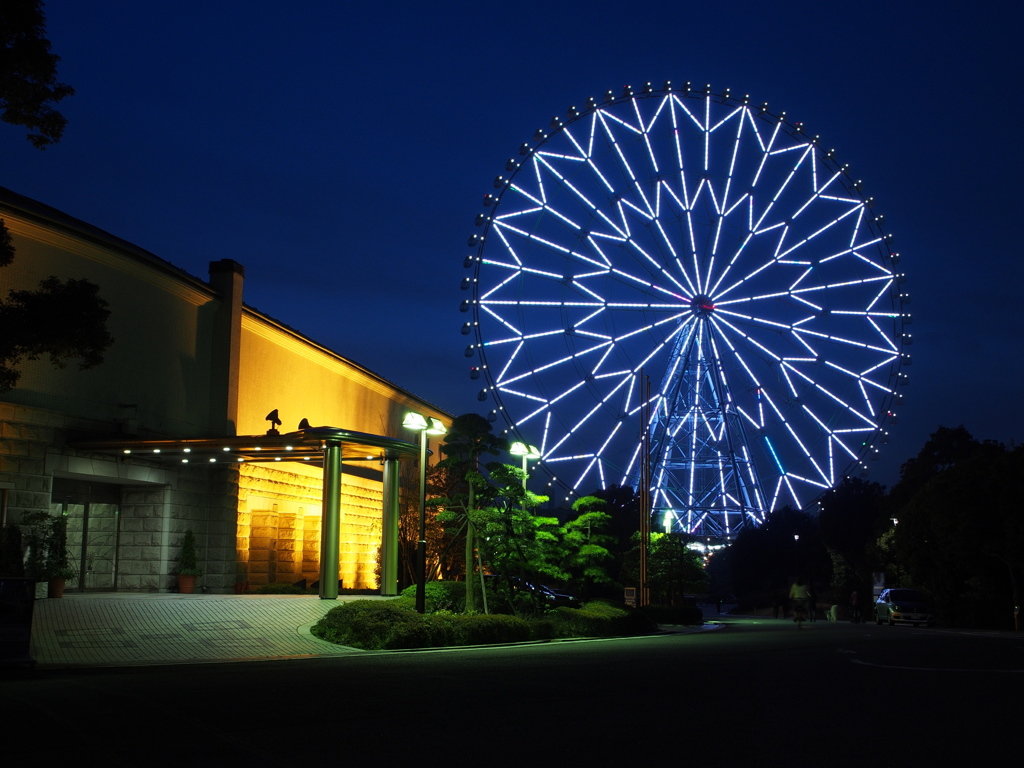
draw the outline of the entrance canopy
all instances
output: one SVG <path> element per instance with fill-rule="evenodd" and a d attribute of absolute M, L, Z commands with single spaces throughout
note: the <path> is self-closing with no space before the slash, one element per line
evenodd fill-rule
<path fill-rule="evenodd" d="M 322 467 L 325 449 L 330 445 L 340 445 L 342 462 L 382 461 L 386 459 L 407 459 L 419 457 L 420 448 L 416 444 L 393 438 L 331 427 L 312 427 L 291 433 L 211 438 L 191 438 L 172 440 L 125 439 L 81 442 L 73 446 L 79 449 L 108 455 L 127 456 L 167 464 L 213 464 L 287 461 L 308 462 Z"/>

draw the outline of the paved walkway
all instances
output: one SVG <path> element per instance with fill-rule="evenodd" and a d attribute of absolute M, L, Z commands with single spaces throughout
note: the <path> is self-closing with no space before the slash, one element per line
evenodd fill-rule
<path fill-rule="evenodd" d="M 34 606 L 31 654 L 38 668 L 165 665 L 169 664 L 347 656 L 365 651 L 325 642 L 311 635 L 310 629 L 327 611 L 344 601 L 387 598 L 358 595 L 341 595 L 335 602 L 304 595 L 204 595 L 113 593 L 71 594 L 59 599 L 36 599 Z M 701 627 L 662 627 L 668 632 L 688 632 L 718 628 L 711 622 Z M 709 613 L 708 622 L 718 617 Z"/>
<path fill-rule="evenodd" d="M 309 628 L 329 610 L 345 600 L 368 599 L 364 596 L 340 596 L 338 601 L 322 600 L 315 596 L 295 595 L 244 595 L 112 594 L 65 595 L 62 599 L 42 599 L 35 601 L 31 651 L 38 667 L 125 666 L 351 655 L 362 651 L 328 643 L 310 635 Z"/>

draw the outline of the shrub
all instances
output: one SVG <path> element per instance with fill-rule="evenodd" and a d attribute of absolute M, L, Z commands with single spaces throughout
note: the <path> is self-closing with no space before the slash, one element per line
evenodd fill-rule
<path fill-rule="evenodd" d="M 311 633 L 329 642 L 371 650 L 376 650 L 392 647 L 388 644 L 393 635 L 400 634 L 405 625 L 422 623 L 422 617 L 389 601 L 355 600 L 332 609 L 311 628 Z"/>
<path fill-rule="evenodd" d="M 465 582 L 446 581 L 430 581 L 425 584 L 425 612 L 430 613 L 441 611 L 462 612 L 465 608 L 466 587 Z M 412 599 L 415 606 L 416 586 L 415 584 L 408 587 L 401 592 L 401 597 Z"/>
<path fill-rule="evenodd" d="M 382 642 L 381 648 L 391 650 L 439 647 L 444 647 L 457 644 L 452 642 L 454 634 L 446 616 L 435 614 L 426 614 L 422 616 L 413 612 L 414 621 L 397 624 Z"/>
<path fill-rule="evenodd" d="M 179 557 L 179 566 L 176 572 L 180 575 L 202 577 L 203 571 L 199 568 L 195 537 L 192 529 L 187 529 L 184 534 L 181 545 L 181 549 Z"/>
<path fill-rule="evenodd" d="M 542 641 L 551 640 L 557 637 L 555 623 L 548 619 L 536 619 L 528 622 L 530 629 L 530 639 L 536 641 Z"/>
<path fill-rule="evenodd" d="M 601 637 L 646 634 L 656 629 L 649 619 L 639 612 L 601 601 L 594 601 L 581 609 L 561 608 L 549 611 L 545 619 L 529 621 L 512 616 L 496 614 L 478 614 L 460 615 L 447 611 L 421 615 L 402 604 L 411 602 L 408 597 L 385 601 L 361 600 L 343 604 L 330 610 L 311 630 L 314 635 L 334 643 L 371 650 L 386 650 L 492 644 L 551 639 L 555 637 Z"/>
<path fill-rule="evenodd" d="M 647 634 L 656 630 L 656 625 L 646 616 L 635 609 L 601 600 L 594 600 L 579 608 L 560 607 L 548 612 L 547 617 L 553 622 L 557 637 L 608 637 Z"/>
<path fill-rule="evenodd" d="M 473 645 L 528 641 L 533 639 L 530 623 L 514 616 L 495 614 L 462 615 L 454 625 L 456 645 Z"/>

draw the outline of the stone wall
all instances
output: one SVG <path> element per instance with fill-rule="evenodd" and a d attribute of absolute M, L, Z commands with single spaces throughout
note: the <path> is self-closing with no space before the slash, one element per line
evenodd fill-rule
<path fill-rule="evenodd" d="M 260 464 L 247 464 L 241 468 L 239 479 L 237 526 L 237 554 L 240 584 L 247 582 L 252 588 L 269 583 L 294 583 L 304 579 L 310 584 L 319 579 L 319 556 L 322 509 L 321 490 L 322 477 L 318 469 L 298 467 L 295 471 Z M 376 588 L 379 584 L 377 561 L 381 541 L 382 493 L 380 483 L 352 475 L 342 475 L 339 575 L 345 588 Z"/>
<path fill-rule="evenodd" d="M 62 421 L 53 414 L 39 414 L 32 424 L 28 416 L 39 412 L 16 405 L 0 402 L 0 480 L 8 487 L 7 498 L 8 521 L 18 523 L 28 511 L 49 511 L 51 487 L 51 478 L 46 474 L 45 461 L 47 448 L 55 439 L 56 428 Z"/>

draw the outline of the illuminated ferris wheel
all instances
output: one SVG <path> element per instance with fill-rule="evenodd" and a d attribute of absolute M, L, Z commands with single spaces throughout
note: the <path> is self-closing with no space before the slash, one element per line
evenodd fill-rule
<path fill-rule="evenodd" d="M 653 521 L 666 529 L 726 539 L 784 504 L 802 508 L 850 472 L 863 472 L 887 433 L 906 373 L 909 316 L 896 254 L 872 200 L 828 149 L 796 123 L 728 93 L 668 84 L 590 99 L 523 145 L 484 200 L 465 265 L 473 271 L 462 287 L 472 292 L 461 308 L 472 313 L 462 332 L 475 337 L 465 354 L 480 358 L 471 375 L 482 379 L 481 400 L 494 399 L 492 418 L 504 420 L 516 438 L 540 446 L 545 470 L 573 495 L 614 484 L 634 486 L 648 476 Z"/>

